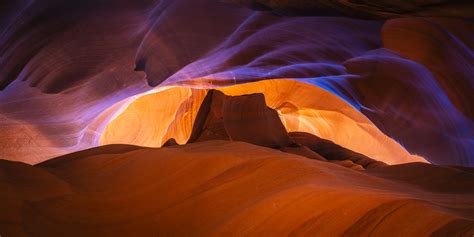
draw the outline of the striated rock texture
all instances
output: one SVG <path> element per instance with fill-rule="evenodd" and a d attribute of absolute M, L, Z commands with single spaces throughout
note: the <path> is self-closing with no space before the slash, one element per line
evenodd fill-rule
<path fill-rule="evenodd" d="M 0 161 L 0 187 L 2 191 L 0 198 L 0 228 L 4 236 L 227 236 L 417 236 L 471 236 L 474 232 L 474 188 L 474 171 L 470 168 L 446 167 L 415 163 L 374 168 L 363 171 L 356 171 L 329 162 L 312 159 L 242 142 L 220 141 L 216 140 L 164 148 L 146 148 L 124 145 L 111 145 L 92 149 L 57 158 L 34 166 L 8 161 Z"/>
<path fill-rule="evenodd" d="M 474 170 L 470 168 L 439 166 L 417 163 L 390 166 L 308 133 L 297 132 L 287 133 L 278 112 L 268 107 L 263 94 L 229 96 L 218 90 L 210 90 L 202 101 L 197 113 L 187 145 L 177 145 L 175 139 L 170 139 L 163 145 L 167 148 L 147 148 L 128 145 L 109 145 L 74 153 L 46 161 L 33 166 L 11 161 L 0 161 L 0 190 L 4 191 L 0 199 L 0 231 L 9 236 L 191 236 L 298 236 L 317 235 L 346 236 L 377 235 L 464 236 L 474 234 L 474 191 L 468 188 L 474 186 Z"/>
<path fill-rule="evenodd" d="M 458 0 L 93 0 L 0 0 L 0 236 L 474 236 L 474 169 L 474 107 L 474 3 Z"/>
<path fill-rule="evenodd" d="M 472 4 L 465 1 L 265 1 L 255 3 L 244 1 L 259 9 L 275 8 L 275 12 L 297 12 L 303 8 L 310 11 L 310 16 L 284 16 L 240 6 L 234 3 L 212 0 L 102 0 L 96 1 L 27 0 L 23 1 L 3 1 L 0 10 L 0 158 L 33 164 L 64 154 L 100 145 L 106 127 L 131 103 L 142 96 L 176 86 L 206 89 L 231 86 L 255 81 L 289 79 L 303 82 L 332 94 L 359 112 L 385 136 L 400 144 L 411 155 L 418 155 L 433 163 L 469 166 L 474 165 L 473 82 L 473 39 Z M 366 139 L 343 139 L 347 134 L 344 129 L 313 127 L 328 120 L 327 127 L 350 123 L 335 123 L 325 111 L 319 123 L 289 122 L 286 116 L 286 130 L 310 133 L 367 155 Z M 193 116 L 193 109 L 172 97 L 168 100 L 170 111 L 179 111 L 169 115 L 155 115 L 164 125 L 181 117 Z M 187 139 L 191 125 L 185 125 L 187 131 L 178 126 L 155 128 L 170 134 L 181 134 L 177 142 Z M 299 119 L 316 119 L 318 115 L 306 113 L 319 109 L 306 107 L 291 112 Z M 159 135 L 158 140 L 136 137 L 147 146 L 160 146 L 170 138 Z M 259 88 L 247 88 L 245 93 L 257 93 Z M 288 90 L 271 96 L 283 96 L 293 93 Z M 297 123 L 299 129 L 288 129 Z M 285 111 L 293 111 L 287 103 Z M 320 5 L 324 11 L 318 11 Z"/>

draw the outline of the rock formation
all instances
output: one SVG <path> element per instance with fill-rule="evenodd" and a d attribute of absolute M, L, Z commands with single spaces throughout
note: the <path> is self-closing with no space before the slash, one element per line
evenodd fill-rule
<path fill-rule="evenodd" d="M 472 236 L 474 231 L 474 121 L 474 5 L 468 1 L 428 0 L 135 0 L 14 0 L 0 2 L 0 236 L 225 236 L 230 235 L 283 236 Z"/>
<path fill-rule="evenodd" d="M 61 235 L 80 236 L 89 235 L 112 236 L 152 235 L 165 236 L 217 236 L 238 234 L 254 236 L 269 235 L 341 235 L 356 236 L 372 234 L 390 236 L 394 227 L 401 230 L 396 235 L 469 235 L 474 233 L 474 191 L 465 187 L 474 187 L 474 170 L 470 168 L 442 167 L 419 163 L 390 166 L 307 133 L 287 133 L 276 111 L 267 107 L 263 94 L 229 96 L 212 89 L 201 104 L 187 145 L 177 145 L 173 138 L 165 142 L 166 148 L 148 148 L 125 145 L 110 145 L 83 151 L 52 159 L 34 166 L 8 161 L 0 161 L 0 171 L 3 178 L 0 184 L 4 193 L 0 203 L 3 212 L 0 224 L 2 234 L 11 235 L 57 236 Z"/>
<path fill-rule="evenodd" d="M 269 235 L 286 236 L 327 235 L 422 236 L 468 236 L 474 233 L 473 199 L 474 174 L 471 168 L 442 167 L 419 163 L 415 163 L 373 168 L 366 171 L 356 171 L 329 162 L 312 159 L 242 142 L 220 141 L 214 140 L 185 145 L 162 148 L 146 148 L 123 145 L 110 145 L 67 155 L 33 166 L 11 161 L 0 161 L 1 213 L 0 230 L 7 236 L 175 236 L 208 236 L 239 235 L 256 236 Z"/>

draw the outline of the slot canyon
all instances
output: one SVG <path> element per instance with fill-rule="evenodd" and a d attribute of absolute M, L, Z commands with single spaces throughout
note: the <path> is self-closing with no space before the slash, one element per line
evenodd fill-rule
<path fill-rule="evenodd" d="M 19 236 L 419 236 L 474 236 L 474 2 L 453 0 L 379 0 L 88 0 L 76 1 L 54 0 L 0 0 L 0 237 Z"/>

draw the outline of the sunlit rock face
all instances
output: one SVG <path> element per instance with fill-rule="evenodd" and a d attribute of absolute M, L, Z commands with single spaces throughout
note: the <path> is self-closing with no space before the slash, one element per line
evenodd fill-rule
<path fill-rule="evenodd" d="M 291 132 L 306 132 L 331 141 L 375 159 L 391 164 L 424 161 L 423 158 L 412 155 L 392 139 L 383 134 L 373 123 L 351 105 L 335 95 L 321 88 L 292 80 L 269 80 L 228 87 L 219 88 L 218 90 L 229 96 L 235 96 L 261 93 L 267 106 L 277 111 L 286 131 Z M 160 147 L 167 141 L 173 138 L 179 144 L 187 143 L 195 126 L 195 122 L 198 118 L 198 110 L 206 103 L 204 99 L 208 90 L 179 87 L 173 87 L 162 91 L 148 93 L 139 97 L 124 107 L 106 127 L 101 137 L 101 145 L 114 144 L 130 144 L 151 147 Z M 267 133 L 274 128 L 267 130 L 256 126 L 257 133 Z M 234 117 L 245 117 L 249 116 L 244 110 L 241 114 L 235 113 Z"/>

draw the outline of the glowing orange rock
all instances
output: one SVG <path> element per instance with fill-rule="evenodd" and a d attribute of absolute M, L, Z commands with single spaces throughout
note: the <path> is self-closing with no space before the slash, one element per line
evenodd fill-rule
<path fill-rule="evenodd" d="M 393 140 L 385 135 L 362 114 L 349 104 L 338 97 L 320 88 L 300 82 L 289 80 L 267 80 L 258 82 L 232 86 L 217 89 L 227 95 L 242 95 L 256 93 L 262 93 L 265 97 L 267 106 L 278 111 L 280 117 L 288 132 L 306 132 L 331 141 L 342 146 L 365 155 L 371 158 L 392 164 L 420 161 L 424 161 L 423 158 L 409 154 L 406 150 Z M 101 137 L 101 145 L 118 143 L 154 147 L 159 147 L 169 139 L 174 138 L 180 144 L 186 143 L 191 133 L 193 123 L 200 105 L 204 99 L 206 91 L 180 87 L 174 87 L 166 90 L 141 96 L 131 103 L 107 125 Z"/>

